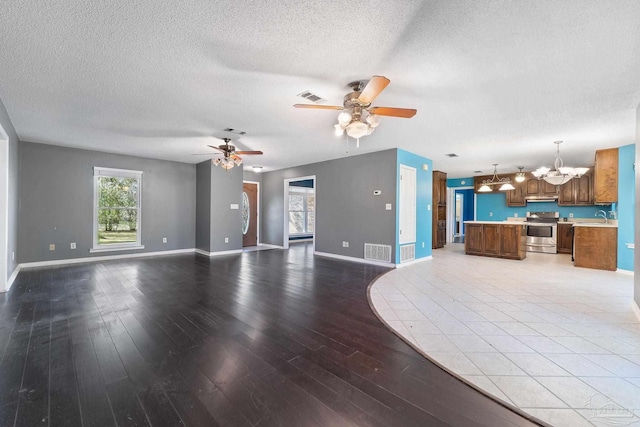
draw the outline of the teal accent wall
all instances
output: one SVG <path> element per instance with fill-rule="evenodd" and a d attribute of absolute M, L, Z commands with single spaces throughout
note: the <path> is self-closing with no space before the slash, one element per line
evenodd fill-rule
<path fill-rule="evenodd" d="M 400 149 L 397 150 L 396 195 L 396 207 L 400 207 L 399 206 L 400 165 L 405 165 L 416 169 L 417 188 L 416 189 L 416 216 L 417 220 L 416 231 L 416 259 L 427 257 L 432 255 L 432 238 L 433 180 L 432 176 L 433 164 L 432 160 Z M 395 255 L 396 263 L 399 263 L 400 257 L 399 230 L 399 209 L 396 208 L 396 251 Z M 425 163 L 428 167 L 428 170 L 422 170 Z"/>
<path fill-rule="evenodd" d="M 518 217 L 524 217 L 527 211 L 558 211 L 561 218 L 568 217 L 571 212 L 574 218 L 594 218 L 596 210 L 603 209 L 607 211 L 611 209 L 606 206 L 560 206 L 555 202 L 545 202 L 529 203 L 524 207 L 508 207 L 506 204 L 506 195 L 503 193 L 494 193 L 484 194 L 478 193 L 476 199 L 476 220 L 481 221 L 494 220 L 498 221 L 505 220 L 509 217 L 514 217 L 516 213 Z"/>
<path fill-rule="evenodd" d="M 474 178 L 472 177 L 466 177 L 468 178 L 463 178 L 447 179 L 447 187 L 449 188 L 466 187 L 473 187 L 474 185 Z"/>
<path fill-rule="evenodd" d="M 635 161 L 635 144 L 619 147 L 618 174 L 619 172 L 617 213 L 618 219 L 618 234 L 617 267 L 621 270 L 634 271 L 634 250 L 626 246 L 627 243 L 634 243 L 635 201 L 635 171 L 633 166 Z"/>

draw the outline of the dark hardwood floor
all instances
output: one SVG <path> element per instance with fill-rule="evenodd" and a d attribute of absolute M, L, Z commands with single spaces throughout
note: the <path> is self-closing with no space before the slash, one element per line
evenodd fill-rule
<path fill-rule="evenodd" d="M 0 426 L 301 426 L 346 426 L 531 425 L 529 421 L 470 388 L 420 356 L 379 322 L 367 304 L 366 287 L 385 268 L 313 256 L 309 244 L 296 244 L 288 251 L 270 250 L 213 258 L 190 254 L 23 270 L 9 293 L 0 296 Z"/>

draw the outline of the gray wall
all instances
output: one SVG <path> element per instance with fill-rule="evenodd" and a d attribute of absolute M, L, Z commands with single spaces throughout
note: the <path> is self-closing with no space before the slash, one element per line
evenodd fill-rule
<path fill-rule="evenodd" d="M 143 171 L 141 232 L 144 249 L 136 252 L 147 252 L 191 248 L 195 247 L 196 165 L 187 164 L 40 144 L 21 142 L 20 155 L 20 212 L 18 260 L 22 263 L 28 262 L 129 253 L 133 251 L 118 251 L 94 254 L 89 252 L 93 242 L 93 166 L 138 170 Z M 70 242 L 77 242 L 77 249 L 70 250 Z M 51 243 L 56 245 L 56 251 L 48 251 Z M 162 237 L 167 237 L 168 243 L 162 244 Z"/>
<path fill-rule="evenodd" d="M 230 209 L 231 204 L 235 204 L 241 207 L 243 173 L 242 169 L 236 167 L 227 171 L 214 165 L 208 160 L 197 165 L 197 191 L 196 247 L 207 252 L 216 252 L 242 249 L 241 214 L 241 209 Z M 225 244 L 225 238 L 230 240 Z"/>
<path fill-rule="evenodd" d="M 242 198 L 242 194 L 243 172 L 242 168 L 235 167 L 229 171 L 216 166 L 211 167 L 211 211 L 210 252 L 226 251 L 233 250 L 242 249 L 242 218 L 240 209 L 230 209 L 230 204 L 236 204 L 241 208 Z M 223 240 L 226 238 L 230 239 L 228 243 Z"/>
<path fill-rule="evenodd" d="M 195 234 L 196 248 L 209 252 L 210 250 L 210 236 L 211 214 L 211 162 L 208 160 L 198 164 L 196 174 L 197 178 L 196 191 L 196 229 Z"/>
<path fill-rule="evenodd" d="M 0 124 L 9 137 L 9 180 L 8 184 L 9 188 L 8 201 L 8 229 L 7 268 L 7 278 L 11 276 L 18 264 L 18 210 L 19 178 L 19 150 L 20 146 L 17 135 L 4 105 L 0 99 Z M 15 260 L 12 259 L 12 253 L 16 254 Z"/>
<path fill-rule="evenodd" d="M 640 306 L 640 255 L 638 250 L 640 241 L 640 175 L 638 171 L 638 165 L 640 165 L 640 104 L 639 104 L 636 111 L 636 136 L 635 185 L 636 196 L 635 199 L 635 235 L 634 242 L 636 249 L 634 252 L 634 295 L 636 303 Z"/>
<path fill-rule="evenodd" d="M 397 158 L 396 149 L 355 156 L 264 173 L 262 179 L 263 201 L 261 226 L 263 243 L 283 246 L 284 202 L 284 179 L 316 175 L 316 222 L 315 245 L 316 251 L 359 258 L 364 258 L 364 242 L 392 245 L 392 255 L 395 251 L 396 205 L 396 168 Z M 373 196 L 373 190 L 382 190 L 382 196 Z M 385 210 L 385 203 L 392 203 L 393 210 Z M 342 248 L 342 241 L 349 241 L 349 248 Z"/>

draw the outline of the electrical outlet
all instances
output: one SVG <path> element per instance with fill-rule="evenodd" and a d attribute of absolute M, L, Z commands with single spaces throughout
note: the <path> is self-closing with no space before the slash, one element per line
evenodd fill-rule
<path fill-rule="evenodd" d="M 514 217 L 517 218 L 518 217 L 518 213 L 514 213 Z"/>
<path fill-rule="evenodd" d="M 15 252 L 12 252 L 12 260 L 15 260 Z"/>
<path fill-rule="evenodd" d="M 51 251 L 55 251 L 55 244 L 50 244 L 49 246 L 49 250 Z"/>
<path fill-rule="evenodd" d="M 164 244 L 168 243 L 167 242 L 167 238 L 165 237 L 163 237 L 162 242 Z"/>
<path fill-rule="evenodd" d="M 76 250 L 76 244 L 77 243 L 74 242 L 70 243 L 70 249 L 74 250 L 75 248 Z"/>
<path fill-rule="evenodd" d="M 422 242 L 422 248 L 425 248 L 425 242 Z"/>
<path fill-rule="evenodd" d="M 489 212 L 489 216 L 492 217 L 493 216 L 493 212 Z"/>
<path fill-rule="evenodd" d="M 431 205 L 428 205 L 427 208 L 428 211 L 431 211 Z"/>
<path fill-rule="evenodd" d="M 343 241 L 342 244 L 343 247 L 349 247 L 349 242 L 347 241 Z"/>
<path fill-rule="evenodd" d="M 385 206 L 386 210 L 392 210 L 392 205 L 391 203 L 387 203 Z"/>
<path fill-rule="evenodd" d="M 573 218 L 573 213 L 569 213 L 569 218 Z"/>
<path fill-rule="evenodd" d="M 229 238 L 227 237 L 225 237 L 224 241 L 225 243 L 229 243 Z"/>

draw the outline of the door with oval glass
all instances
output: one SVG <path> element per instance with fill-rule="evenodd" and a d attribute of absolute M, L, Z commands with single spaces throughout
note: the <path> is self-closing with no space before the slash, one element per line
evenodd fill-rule
<path fill-rule="evenodd" d="M 258 185 L 254 183 L 243 182 L 242 207 L 242 223 L 243 243 L 243 247 L 252 246 L 256 246 L 258 242 L 257 229 L 258 231 L 257 224 L 258 206 L 257 202 L 258 198 Z"/>

